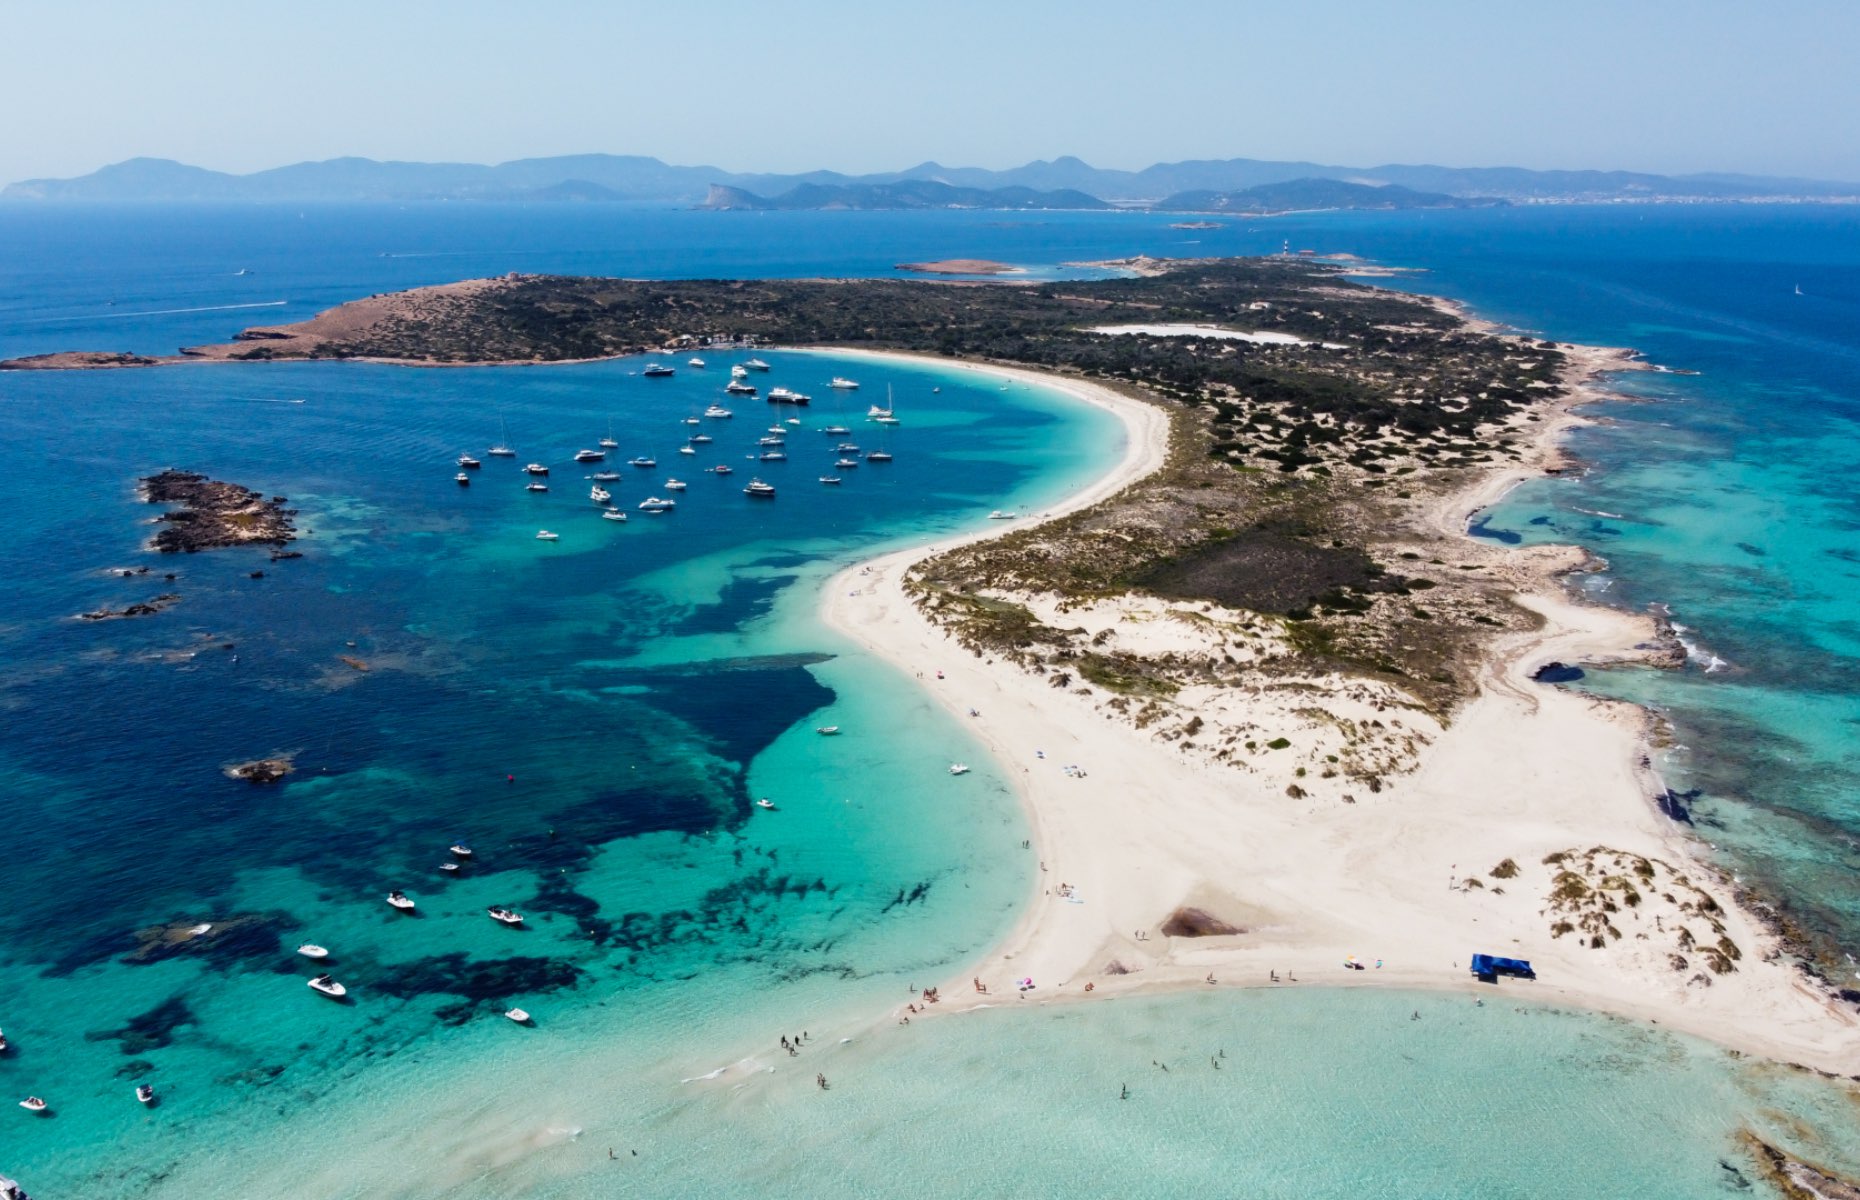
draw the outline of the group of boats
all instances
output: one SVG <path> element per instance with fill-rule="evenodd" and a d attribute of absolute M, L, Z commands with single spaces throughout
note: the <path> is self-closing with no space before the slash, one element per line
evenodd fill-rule
<path fill-rule="evenodd" d="M 572 458 L 575 464 L 602 468 L 591 473 L 589 499 L 609 522 L 624 523 L 629 514 L 615 506 L 614 491 L 605 485 L 619 482 L 622 473 L 605 465 L 609 453 L 620 445 L 610 432 L 598 441 L 598 448 L 578 450 Z M 863 452 L 854 441 L 837 441 L 834 446 L 835 459 L 831 473 L 819 476 L 821 485 L 838 486 L 844 482 L 841 472 L 861 466 L 861 461 L 878 464 L 893 462 L 893 454 L 881 448 Z M 770 427 L 757 441 L 756 452 L 748 457 L 760 462 L 782 462 L 788 459 L 786 435 L 801 421 L 796 417 Z M 769 371 L 769 363 L 754 358 L 732 367 L 728 393 L 755 395 L 759 389 L 743 381 L 751 371 Z M 522 468 L 529 493 L 548 492 L 549 465 L 533 461 Z M 637 511 L 658 515 L 675 511 L 678 502 L 671 496 L 649 495 L 636 505 Z M 713 402 L 698 415 L 682 419 L 685 426 L 699 426 L 703 421 L 732 419 L 733 411 Z M 871 405 L 867 419 L 882 425 L 898 424 L 890 388 L 884 406 Z M 468 487 L 483 461 L 467 453 L 458 456 L 458 484 Z M 777 404 L 806 405 L 812 398 L 784 387 L 770 388 L 767 399 Z M 710 434 L 691 433 L 677 453 L 691 457 L 716 440 Z M 751 499 L 770 499 L 776 495 L 775 485 L 754 477 L 742 490 Z M 486 452 L 486 457 L 517 458 L 506 436 Z M 861 387 L 856 380 L 834 375 L 828 386 L 836 391 L 854 391 Z M 641 469 L 657 469 L 657 459 L 649 453 L 627 459 L 627 465 Z M 641 373 L 656 377 L 675 373 L 672 367 L 653 362 Z M 821 431 L 830 436 L 848 438 L 852 431 L 845 425 L 829 424 Z M 673 493 L 686 491 L 689 485 L 675 477 L 666 479 L 662 490 Z M 733 468 L 723 463 L 702 469 L 718 477 L 733 474 Z M 536 541 L 559 542 L 560 534 L 543 528 L 535 534 Z M 692 357 L 687 364 L 701 369 L 704 360 Z"/>

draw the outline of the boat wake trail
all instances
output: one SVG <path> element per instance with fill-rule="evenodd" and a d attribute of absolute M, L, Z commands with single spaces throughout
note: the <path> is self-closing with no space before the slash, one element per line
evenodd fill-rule
<path fill-rule="evenodd" d="M 281 299 L 272 301 L 195 307 L 184 307 L 156 310 L 145 310 L 47 318 L 38 319 L 21 323 L 28 324 L 66 323 L 104 319 L 122 319 L 156 315 L 165 315 L 285 306 L 289 301 Z"/>

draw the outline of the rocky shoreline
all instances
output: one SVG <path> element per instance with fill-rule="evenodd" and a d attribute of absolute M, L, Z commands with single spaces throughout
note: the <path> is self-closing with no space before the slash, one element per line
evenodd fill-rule
<path fill-rule="evenodd" d="M 250 544 L 286 545 L 295 538 L 294 509 L 285 508 L 286 497 L 265 495 L 240 485 L 213 480 L 201 473 L 168 469 L 140 480 L 143 499 L 150 504 L 170 504 L 180 506 L 157 519 L 165 525 L 153 538 L 152 549 L 162 553 L 194 553 L 203 550 Z"/>

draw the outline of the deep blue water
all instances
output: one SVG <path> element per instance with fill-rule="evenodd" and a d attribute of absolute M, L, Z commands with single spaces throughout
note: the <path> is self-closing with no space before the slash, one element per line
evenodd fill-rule
<path fill-rule="evenodd" d="M 932 371 L 778 356 L 776 378 L 815 391 L 835 372 L 896 384 L 906 423 L 889 436 L 898 461 L 820 489 L 823 409 L 809 416 L 785 465 L 745 462 L 768 408 L 744 404 L 701 457 L 674 453 L 727 361 L 646 381 L 635 362 L 529 369 L 424 371 L 343 363 L 0 376 L 0 573 L 0 814 L 9 832 L 0 932 L 0 1022 L 17 1048 L 0 1062 L 0 1089 L 54 1093 L 60 1115 L 2 1143 L 5 1169 L 52 1195 L 137 1194 L 238 1127 L 252 1139 L 321 1104 L 397 1110 L 445 1059 L 542 1079 L 598 1042 L 617 1076 L 660 1051 L 691 1067 L 690 1037 L 743 1014 L 743 989 L 791 1008 L 849 1002 L 978 950 L 1009 921 L 1025 888 L 1018 818 L 1005 787 L 983 769 L 952 795 L 939 768 L 965 743 L 900 680 L 842 653 L 805 613 L 825 565 L 1056 494 L 1116 455 L 1109 425 L 1061 400 Z M 1686 747 L 1663 760 L 1712 841 L 1835 949 L 1860 941 L 1860 519 L 1852 485 L 1860 459 L 1860 212 L 1834 208 L 1621 207 L 1305 216 L 1184 232 L 1146 214 L 648 214 L 594 206 L 430 206 L 297 209 L 0 209 L 0 356 L 74 347 L 158 352 L 313 313 L 355 295 L 520 269 L 650 276 L 887 275 L 900 260 L 979 255 L 1066 275 L 1065 263 L 1125 255 L 1258 253 L 1291 244 L 1425 269 L 1405 285 L 1466 300 L 1483 315 L 1564 339 L 1628 345 L 1698 376 L 1636 375 L 1575 444 L 1588 472 L 1522 488 L 1484 522 L 1492 537 L 1581 542 L 1612 564 L 1586 584 L 1611 603 L 1669 605 L 1701 654 L 1684 672 L 1591 671 L 1581 684 L 1659 706 Z M 290 496 L 307 530 L 301 561 L 236 550 L 154 563 L 133 479 L 172 463 Z M 660 467 L 626 473 L 615 495 L 627 509 L 673 474 L 692 484 L 672 516 L 601 522 L 567 457 L 608 430 Z M 551 462 L 554 491 L 526 495 L 511 463 L 489 460 L 469 490 L 451 483 L 451 458 L 507 431 L 524 458 Z M 310 1005 L 290 948 L 307 936 L 333 945 L 356 1006 Z M 563 1033 L 513 1060 L 495 1012 L 516 999 Z M 301 771 L 275 790 L 228 782 L 225 763 L 289 750 Z M 162 616 L 90 626 L 70 615 L 168 589 L 183 600 Z M 215 937 L 137 956 L 137 932 L 215 923 Z M 144 1071 L 172 1098 L 153 1124 L 124 1097 Z M 465 879 L 442 881 L 435 866 L 459 835 L 481 847 Z M 480 912 L 510 902 L 532 914 L 532 932 L 507 936 Z M 416 892 L 426 917 L 398 920 L 378 900 L 390 885 Z M 776 504 L 751 505 L 739 489 L 753 471 L 779 484 Z M 750 807 L 771 792 L 784 801 L 780 822 Z M 107 569 L 145 563 L 154 576 L 123 581 Z M 937 820 L 896 819 L 920 802 Z"/>

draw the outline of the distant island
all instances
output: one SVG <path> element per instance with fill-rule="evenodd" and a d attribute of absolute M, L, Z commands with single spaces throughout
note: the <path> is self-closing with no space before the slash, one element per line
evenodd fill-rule
<path fill-rule="evenodd" d="M 1486 196 L 1465 197 L 1419 191 L 1393 184 L 1378 186 L 1321 178 L 1310 178 L 1260 186 L 1234 191 L 1196 190 L 1176 193 L 1153 206 L 1160 211 L 1231 212 L 1259 215 L 1305 210 L 1336 209 L 1396 210 L 1400 209 L 1504 207 L 1511 203 L 1503 198 Z"/>
<path fill-rule="evenodd" d="M 894 269 L 924 274 L 957 275 L 985 275 L 994 276 L 1023 273 L 1026 269 L 991 260 L 975 259 L 949 259 L 931 262 L 897 264 Z"/>
<path fill-rule="evenodd" d="M 232 174 L 153 157 L 129 159 L 78 177 L 27 179 L 0 188 L 0 200 L 21 202 L 244 203 L 333 203 L 459 200 L 512 203 L 606 203 L 638 206 L 752 209 L 958 207 L 1041 208 L 1157 207 L 1182 209 L 1183 195 L 1243 193 L 1266 186 L 1329 180 L 1369 188 L 1395 188 L 1462 199 L 1491 198 L 1515 203 L 1794 200 L 1860 202 L 1860 183 L 1723 174 L 1673 176 L 1621 171 L 1542 171 L 1508 167 L 1472 168 L 1392 164 L 1368 167 L 1232 158 L 1161 163 L 1136 171 L 1097 168 L 1070 156 L 1000 170 L 948 166 L 928 161 L 900 171 L 854 175 L 824 170 L 790 174 L 740 173 L 709 165 L 683 166 L 644 156 L 589 154 L 515 160 L 499 164 L 385 162 L 353 157 L 301 163 L 245 174 Z M 1288 207 L 1350 207 L 1355 205 L 1300 203 Z"/>

